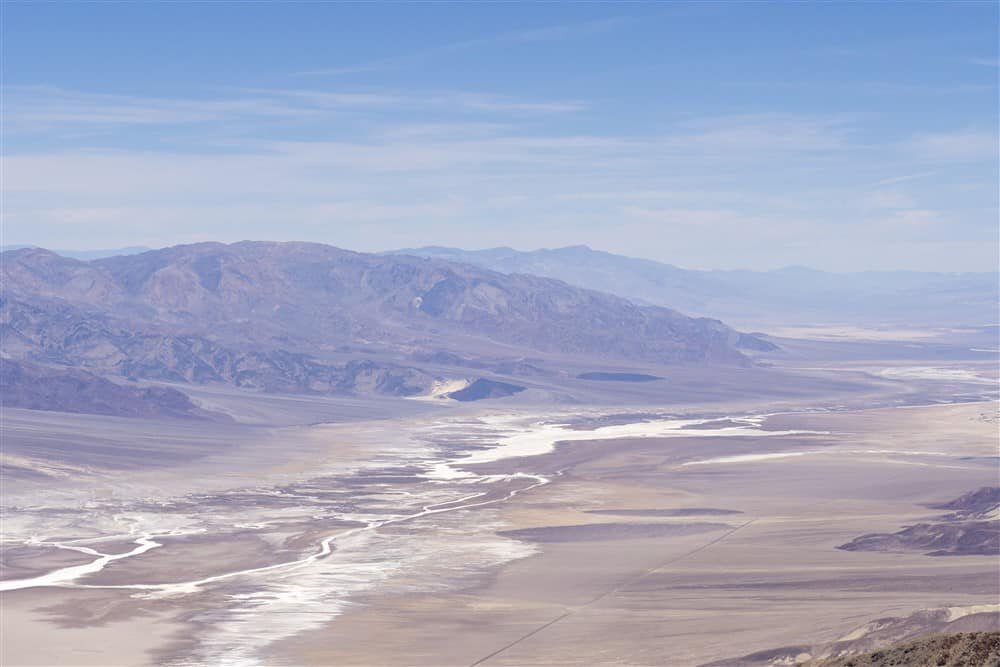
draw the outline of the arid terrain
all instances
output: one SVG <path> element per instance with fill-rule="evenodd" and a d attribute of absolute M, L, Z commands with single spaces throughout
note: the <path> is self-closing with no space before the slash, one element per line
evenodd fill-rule
<path fill-rule="evenodd" d="M 1000 77 L 1000 2 L 756 1 L 567 2 L 338 0 L 146 1 L 0 0 L 0 667 L 1000 667 Z"/>
<path fill-rule="evenodd" d="M 994 367 L 976 361 L 795 361 L 794 350 L 780 370 L 726 370 L 729 378 L 778 378 L 810 391 L 754 390 L 751 381 L 714 402 L 694 394 L 686 401 L 667 385 L 685 376 L 664 366 L 648 369 L 659 381 L 573 381 L 563 391 L 605 400 L 536 406 L 521 394 L 479 401 L 269 396 L 221 388 L 184 388 L 199 407 L 230 420 L 147 420 L 7 408 L 4 417 L 3 663 L 13 665 L 283 665 L 545 665 L 549 664 L 742 665 L 794 664 L 880 646 L 923 633 L 997 629 L 1000 585 L 995 546 L 998 424 Z M 891 537 L 913 526 L 966 526 L 976 530 L 946 530 L 929 545 Z"/>

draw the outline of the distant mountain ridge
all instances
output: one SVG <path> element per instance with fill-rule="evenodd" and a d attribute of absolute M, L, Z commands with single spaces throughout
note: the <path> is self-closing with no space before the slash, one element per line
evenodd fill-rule
<path fill-rule="evenodd" d="M 471 264 L 508 274 L 521 273 L 550 277 L 591 289 L 599 289 L 642 303 L 671 306 L 691 315 L 710 315 L 744 326 L 759 326 L 767 323 L 796 324 L 848 323 L 852 324 L 995 325 L 1000 315 L 1000 273 L 930 273 L 907 271 L 875 271 L 851 273 L 832 273 L 801 267 L 789 267 L 771 271 L 683 269 L 670 264 L 617 255 L 580 246 L 523 251 L 506 248 L 467 251 L 455 248 L 431 246 L 391 252 Z"/>
<path fill-rule="evenodd" d="M 40 249 L 21 249 L 0 254 L 2 352 L 7 358 L 129 378 L 194 383 L 217 382 L 273 392 L 419 394 L 441 379 L 423 362 L 446 363 L 453 357 L 459 365 L 491 367 L 475 359 L 492 359 L 511 372 L 537 371 L 525 358 L 543 356 L 630 360 L 662 364 L 751 364 L 745 352 L 775 349 L 768 341 L 735 331 L 718 320 L 688 317 L 667 308 L 640 306 L 622 298 L 575 287 L 557 280 L 525 275 L 510 275 L 437 259 L 357 253 L 319 244 L 244 242 L 234 244 L 204 243 L 82 262 Z"/>
<path fill-rule="evenodd" d="M 52 249 L 50 251 L 65 257 L 86 261 L 121 255 L 137 254 L 151 250 L 151 248 L 144 246 L 129 246 L 125 247 L 110 249 L 95 249 L 87 250 L 65 249 Z M 41 247 L 32 245 L 20 244 L 0 246 L 0 252 L 28 249 Z"/>

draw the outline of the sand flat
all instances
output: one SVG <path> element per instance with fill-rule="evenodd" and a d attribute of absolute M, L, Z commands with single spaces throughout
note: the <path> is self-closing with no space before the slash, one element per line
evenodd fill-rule
<path fill-rule="evenodd" d="M 274 656 L 316 664 L 526 665 L 577 664 L 695 665 L 775 647 L 834 641 L 875 617 L 908 615 L 919 609 L 987 604 L 1000 593 L 995 557 L 934 558 L 918 554 L 849 553 L 835 548 L 858 534 L 895 527 L 934 513 L 922 504 L 958 496 L 995 480 L 995 468 L 989 463 L 946 468 L 898 465 L 882 456 L 862 457 L 846 453 L 857 447 L 856 432 L 864 430 L 866 442 L 890 450 L 913 428 L 907 447 L 955 446 L 961 456 L 988 453 L 996 440 L 993 425 L 978 418 L 987 404 L 856 413 L 781 416 L 782 426 L 829 428 L 825 457 L 689 468 L 676 464 L 676 456 L 695 445 L 721 453 L 733 445 L 707 440 L 623 440 L 597 447 L 591 442 L 565 444 L 534 462 L 542 468 L 564 470 L 552 484 L 505 504 L 502 514 L 515 530 L 545 530 L 544 526 L 576 525 L 581 514 L 611 502 L 624 507 L 725 507 L 743 512 L 727 519 L 731 530 L 696 535 L 543 543 L 537 555 L 510 563 L 474 587 L 448 593 L 372 599 L 325 628 L 273 646 Z M 636 516 L 637 526 L 650 522 L 649 516 Z M 594 525 L 608 517 L 590 515 Z"/>
<path fill-rule="evenodd" d="M 958 405 L 771 414 L 766 410 L 667 417 L 662 409 L 637 411 L 639 423 L 630 426 L 617 409 L 463 409 L 443 415 L 264 430 L 242 450 L 238 443 L 202 460 L 231 472 L 211 480 L 180 480 L 173 493 L 82 496 L 91 508 L 82 512 L 75 496 L 18 515 L 7 529 L 90 545 L 104 553 L 118 553 L 146 534 L 161 545 L 110 563 L 104 570 L 58 588 L 35 588 L 4 593 L 4 632 L 30 626 L 26 637 L 57 630 L 67 643 L 45 649 L 44 659 L 61 664 L 108 664 L 111 649 L 96 640 L 135 626 L 142 635 L 114 664 L 328 664 L 365 665 L 580 664 L 693 665 L 793 644 L 811 647 L 856 632 L 874 618 L 908 615 L 925 608 L 979 608 L 1000 591 L 993 557 L 934 558 L 917 553 L 847 552 L 836 548 L 862 534 L 891 531 L 942 512 L 928 508 L 994 481 L 995 402 Z M 43 657 L 21 640 L 3 644 L 9 664 L 35 664 Z M 166 491 L 185 469 L 143 474 L 143 490 L 155 482 Z M 39 562 L 38 571 L 78 562 L 51 550 Z M 149 618 L 159 619 L 156 633 L 141 630 Z M 583 420 L 598 426 L 583 432 L 572 427 Z"/>
<path fill-rule="evenodd" d="M 128 605 L 126 614 L 121 614 L 119 604 L 126 595 L 121 593 L 54 589 L 34 589 L 26 591 L 7 592 L 3 594 L 2 648 L 0 662 L 11 667 L 30 666 L 76 665 L 99 667 L 135 667 L 157 664 L 156 652 L 186 630 L 180 619 L 180 612 L 176 607 L 148 604 L 138 610 Z"/>

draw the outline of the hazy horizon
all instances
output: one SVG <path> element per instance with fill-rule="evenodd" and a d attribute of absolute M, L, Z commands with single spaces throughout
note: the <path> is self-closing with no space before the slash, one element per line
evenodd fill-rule
<path fill-rule="evenodd" d="M 520 247 L 510 246 L 466 247 L 432 244 L 418 246 L 385 248 L 370 250 L 360 250 L 335 244 L 305 239 L 280 240 L 257 238 L 248 238 L 225 242 L 209 240 L 188 242 L 161 246 L 130 246 L 117 248 L 97 247 L 56 248 L 33 243 L 27 243 L 0 245 L 0 252 L 28 248 L 39 248 L 78 259 L 88 260 L 114 256 L 121 254 L 134 254 L 179 246 L 213 242 L 227 244 L 244 242 L 305 243 L 318 243 L 354 252 L 381 254 L 436 248 L 469 252 L 482 252 L 508 250 L 524 254 L 561 251 L 578 248 L 623 258 L 654 262 L 683 270 L 733 272 L 745 271 L 760 272 L 772 272 L 797 269 L 819 271 L 829 273 L 930 273 L 959 274 L 968 273 L 987 274 L 1000 272 L 1000 266 L 982 270 L 953 270 L 872 268 L 848 270 L 831 270 L 803 264 L 789 264 L 752 268 L 745 266 L 693 266 L 677 262 L 632 254 L 615 253 L 601 248 L 582 243 L 569 243 L 565 245 L 549 247 Z"/>
<path fill-rule="evenodd" d="M 368 4 L 205 4 L 198 7 L 199 30 L 189 30 L 190 8 L 181 4 L 87 5 L 6 3 L 4 26 L 4 243 L 65 247 L 163 246 L 209 240 L 306 239 L 364 251 L 429 245 L 535 248 L 578 244 L 689 267 L 761 269 L 800 264 L 826 270 L 994 270 L 998 261 L 996 5 L 991 3 L 859 4 L 789 4 L 539 5 L 517 12 L 492 4 L 394 6 L 390 13 Z"/>

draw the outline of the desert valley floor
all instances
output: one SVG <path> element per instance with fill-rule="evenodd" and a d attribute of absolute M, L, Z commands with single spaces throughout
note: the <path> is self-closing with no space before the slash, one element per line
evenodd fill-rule
<path fill-rule="evenodd" d="M 205 388 L 193 394 L 201 403 L 237 416 L 234 424 L 136 420 L 9 409 L 4 414 L 3 664 L 8 665 L 705 665 L 794 664 L 931 630 L 997 629 L 1000 579 L 996 554 L 981 551 L 997 530 L 997 516 L 978 512 L 998 484 L 996 369 L 989 361 L 866 362 L 798 369 L 826 381 L 827 391 L 724 400 L 657 402 L 655 386 L 620 402 L 535 405 L 514 399 L 471 403 L 252 396 Z"/>

